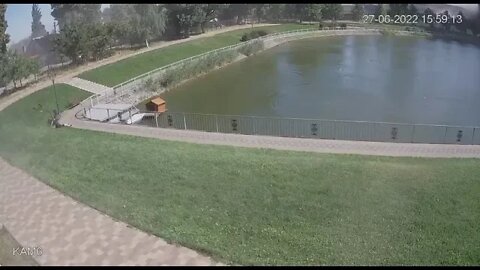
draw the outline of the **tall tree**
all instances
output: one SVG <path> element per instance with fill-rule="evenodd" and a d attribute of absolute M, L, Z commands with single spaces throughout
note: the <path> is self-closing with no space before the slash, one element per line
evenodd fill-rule
<path fill-rule="evenodd" d="M 95 23 L 101 21 L 101 4 L 51 4 L 52 11 L 51 14 L 58 23 L 60 31 L 66 24 L 81 23 Z"/>
<path fill-rule="evenodd" d="M 294 4 L 294 17 L 300 21 L 300 23 L 304 21 L 318 21 L 322 19 L 322 11 L 323 5 L 321 4 Z"/>
<path fill-rule="evenodd" d="M 85 25 L 81 24 L 65 24 L 59 34 L 55 38 L 53 42 L 54 44 L 54 49 L 61 54 L 71 59 L 74 64 L 80 64 L 86 60 L 86 56 L 88 52 L 88 43 L 87 36 L 88 32 Z"/>
<path fill-rule="evenodd" d="M 7 44 L 9 43 L 10 39 L 9 35 L 6 32 L 7 27 L 8 25 L 5 16 L 7 5 L 5 4 L 0 4 L 0 53 L 4 55 L 7 51 Z"/>
<path fill-rule="evenodd" d="M 364 14 L 364 8 L 363 4 L 355 4 L 352 10 L 352 14 L 353 20 L 358 21 L 361 19 Z"/>
<path fill-rule="evenodd" d="M 32 21 L 31 28 L 32 32 L 31 37 L 34 38 L 43 36 L 47 34 L 47 32 L 44 25 L 41 23 L 41 19 L 42 15 L 40 10 L 38 4 L 32 4 L 32 12 L 31 10 L 32 17 Z"/>
<path fill-rule="evenodd" d="M 466 33 L 468 27 L 469 21 L 466 20 L 461 10 L 460 10 L 457 15 L 458 17 L 459 15 L 462 19 L 462 23 L 456 23 L 455 25 L 457 29 L 461 32 Z"/>
<path fill-rule="evenodd" d="M 374 15 L 375 15 L 376 18 L 381 15 L 384 16 L 387 14 L 386 10 L 383 4 L 379 4 L 376 11 Z"/>
<path fill-rule="evenodd" d="M 426 8 L 424 11 L 424 15 L 427 17 L 427 21 L 430 15 L 430 18 L 434 18 L 436 14 L 430 8 Z M 434 27 L 434 20 L 431 20 L 433 21 L 429 24 L 431 29 L 432 28 Z"/>
<path fill-rule="evenodd" d="M 286 4 L 268 4 L 266 10 L 266 16 L 267 20 L 274 22 L 279 22 L 283 17 L 285 13 Z"/>
<path fill-rule="evenodd" d="M 218 17 L 223 11 L 223 10 L 227 8 L 227 4 L 200 4 L 200 8 L 202 9 L 202 12 L 199 12 L 200 18 L 200 25 L 202 33 L 205 33 L 205 25 L 212 20 Z"/>
<path fill-rule="evenodd" d="M 414 4 L 410 4 L 408 8 L 408 12 L 407 13 L 411 15 L 416 15 L 418 14 L 418 10 Z"/>
<path fill-rule="evenodd" d="M 342 11 L 342 7 L 341 4 L 325 4 L 322 11 L 322 14 L 325 19 L 328 19 L 336 21 L 339 18 Z"/>
<path fill-rule="evenodd" d="M 406 14 L 407 14 L 408 10 L 408 4 L 389 4 L 389 9 L 388 14 L 391 16 Z"/>
<path fill-rule="evenodd" d="M 447 22 L 443 24 L 443 28 L 448 31 L 451 29 L 451 22 L 452 20 L 450 15 L 448 11 L 449 10 L 446 10 L 441 14 L 447 17 L 445 18 L 448 18 Z"/>

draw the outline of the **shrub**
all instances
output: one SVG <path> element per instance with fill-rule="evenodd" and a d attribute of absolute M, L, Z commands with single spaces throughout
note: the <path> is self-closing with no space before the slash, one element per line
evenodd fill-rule
<path fill-rule="evenodd" d="M 176 84 L 182 81 L 203 73 L 216 67 L 232 61 L 238 56 L 238 52 L 234 50 L 228 51 L 223 51 L 215 53 L 205 55 L 205 56 L 182 64 L 181 67 L 169 69 L 159 78 L 157 82 L 160 86 L 165 88 Z"/>
<path fill-rule="evenodd" d="M 144 89 L 148 91 L 152 91 L 152 92 L 156 90 L 156 88 L 153 80 L 151 77 L 147 79 L 144 84 Z"/>
<path fill-rule="evenodd" d="M 263 36 L 267 35 L 268 33 L 266 31 L 262 30 L 255 30 L 248 33 L 243 34 L 240 40 L 241 41 L 243 42 L 246 41 L 257 38 Z"/>
<path fill-rule="evenodd" d="M 264 48 L 264 44 L 262 40 L 257 40 L 250 43 L 246 44 L 238 49 L 239 52 L 244 55 L 249 56 L 256 53 Z"/>
<path fill-rule="evenodd" d="M 341 23 L 340 26 L 341 29 L 344 30 L 347 28 L 347 24 L 345 23 Z"/>

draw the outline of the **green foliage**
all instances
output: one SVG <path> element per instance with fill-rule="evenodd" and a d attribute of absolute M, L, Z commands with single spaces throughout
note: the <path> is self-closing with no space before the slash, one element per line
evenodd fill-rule
<path fill-rule="evenodd" d="M 101 18 L 101 4 L 51 4 L 52 11 L 51 14 L 55 19 L 57 21 L 61 31 L 66 25 L 71 24 L 80 24 L 84 23 L 88 24 L 100 22 Z"/>
<path fill-rule="evenodd" d="M 31 75 L 37 75 L 40 69 L 39 64 L 36 60 L 27 58 L 26 56 L 18 54 L 14 51 L 10 50 L 7 53 L 0 56 L 0 65 L 1 63 L 0 72 L 0 82 L 5 85 L 7 85 L 12 81 L 15 89 L 19 82 L 21 87 L 23 84 L 23 80 L 27 78 Z"/>
<path fill-rule="evenodd" d="M 71 59 L 73 63 L 78 64 L 83 62 L 86 60 L 86 56 L 88 49 L 88 28 L 83 24 L 67 24 L 63 26 L 60 32 L 55 38 L 53 42 L 55 50 L 59 53 Z"/>
<path fill-rule="evenodd" d="M 322 19 L 322 10 L 324 5 L 322 4 L 294 4 L 294 10 L 293 8 L 295 18 L 300 20 L 300 22 L 305 21 L 318 21 Z"/>
<path fill-rule="evenodd" d="M 322 14 L 323 19 L 336 20 L 339 18 L 342 11 L 342 6 L 339 4 L 326 4 L 324 6 L 323 4 Z"/>
<path fill-rule="evenodd" d="M 31 10 L 32 17 L 31 32 L 32 30 L 31 37 L 34 38 L 42 36 L 43 36 L 47 34 L 47 32 L 44 25 L 41 23 L 41 19 L 42 15 L 40 9 L 37 4 L 32 4 L 32 12 Z"/>
<path fill-rule="evenodd" d="M 357 21 L 361 20 L 361 19 L 364 14 L 364 8 L 363 4 L 355 4 L 352 10 L 352 12 L 353 20 Z"/>
<path fill-rule="evenodd" d="M 188 79 L 207 72 L 217 67 L 224 65 L 233 61 L 238 56 L 238 52 L 234 50 L 227 50 L 229 51 L 224 51 L 208 54 L 198 59 L 195 59 L 191 61 L 185 62 L 179 67 L 167 69 L 162 76 L 158 79 L 157 83 L 162 87 L 166 88 L 177 84 L 184 80 Z"/>
<path fill-rule="evenodd" d="M 155 83 L 154 81 L 151 77 L 147 79 L 144 84 L 144 88 L 148 91 L 151 91 L 152 92 L 156 90 Z"/>
<path fill-rule="evenodd" d="M 248 43 L 240 47 L 238 50 L 240 53 L 246 56 L 249 56 L 258 52 L 264 49 L 264 44 L 263 40 L 255 40 L 253 41 Z"/>
<path fill-rule="evenodd" d="M 388 14 L 391 16 L 408 14 L 409 10 L 408 8 L 408 4 L 389 4 L 389 9 Z"/>
<path fill-rule="evenodd" d="M 7 4 L 0 4 L 0 54 L 5 54 L 7 51 L 7 44 L 9 43 L 10 39 L 9 35 L 6 32 L 7 27 L 8 25 L 5 16 L 6 11 L 7 7 Z"/>
<path fill-rule="evenodd" d="M 414 15 L 418 15 L 418 10 L 415 6 L 414 4 L 410 4 L 408 7 L 408 13 L 406 14 Z"/>
<path fill-rule="evenodd" d="M 376 19 L 377 18 L 381 15 L 383 16 L 387 15 L 386 8 L 385 10 L 384 4 L 379 4 L 376 11 L 374 15 L 375 15 Z"/>
<path fill-rule="evenodd" d="M 263 36 L 268 35 L 268 32 L 264 30 L 256 30 L 243 34 L 240 40 L 241 41 L 243 42 L 246 41 L 257 38 Z"/>

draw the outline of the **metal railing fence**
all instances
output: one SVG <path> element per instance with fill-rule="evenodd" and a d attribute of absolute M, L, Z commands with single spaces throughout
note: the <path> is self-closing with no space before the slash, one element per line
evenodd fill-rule
<path fill-rule="evenodd" d="M 480 145 L 480 127 L 398 123 L 384 122 L 356 121 L 315 119 L 263 117 L 207 114 L 172 112 L 164 113 L 148 113 L 139 124 L 152 127 L 180 129 L 222 133 L 232 133 L 250 135 L 260 135 L 284 137 L 310 138 L 344 140 L 387 142 L 412 143 Z"/>

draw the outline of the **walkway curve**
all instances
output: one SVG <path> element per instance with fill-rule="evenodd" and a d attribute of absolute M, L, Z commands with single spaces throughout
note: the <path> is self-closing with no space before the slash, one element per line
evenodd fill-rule
<path fill-rule="evenodd" d="M 143 232 L 124 223 L 114 220 L 110 217 L 94 209 L 84 205 L 67 196 L 9 164 L 0 157 L 0 221 L 23 247 L 40 247 L 44 253 L 40 256 L 33 257 L 41 265 L 207 265 L 219 265 L 209 258 L 187 248 L 169 244 L 160 238 Z"/>
<path fill-rule="evenodd" d="M 409 143 L 373 142 L 298 138 L 251 135 L 232 134 L 187 130 L 180 130 L 132 125 L 106 123 L 77 119 L 74 114 L 82 108 L 78 106 L 63 113 L 59 123 L 76 128 L 129 135 L 166 140 L 178 141 L 202 144 L 224 145 L 255 148 L 267 148 L 281 150 L 287 150 L 326 153 L 354 154 L 386 156 L 421 157 L 452 158 L 480 158 L 480 145 L 425 144 Z"/>

